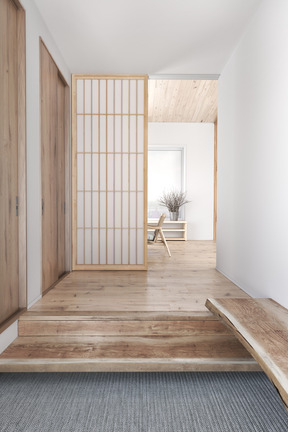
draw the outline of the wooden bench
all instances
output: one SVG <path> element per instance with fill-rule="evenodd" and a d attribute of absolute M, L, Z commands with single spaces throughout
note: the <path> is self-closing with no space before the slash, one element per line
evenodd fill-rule
<path fill-rule="evenodd" d="M 288 310 L 283 307 L 271 299 L 235 298 L 219 298 L 217 299 L 207 299 L 206 303 L 206 307 L 226 324 L 259 364 L 275 386 L 287 409 L 288 407 Z"/>

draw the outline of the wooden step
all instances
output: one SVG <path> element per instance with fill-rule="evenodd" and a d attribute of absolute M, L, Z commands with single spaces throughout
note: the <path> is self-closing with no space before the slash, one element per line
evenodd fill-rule
<path fill-rule="evenodd" d="M 0 359 L 0 372 L 185 372 L 216 372 L 223 371 L 227 372 L 232 371 L 247 372 L 260 371 L 261 369 L 254 359 L 232 358 L 233 359 L 213 358 L 181 359 L 174 358 L 172 359 L 161 359 L 135 358 L 129 359 L 125 358 L 109 359 L 111 358 L 93 359 L 82 358 L 64 359 L 59 358 L 49 359 L 36 359 L 32 358 L 26 359 Z"/>
<path fill-rule="evenodd" d="M 127 336 L 123 337 L 107 336 L 58 336 L 18 337 L 4 352 L 0 357 L 0 371 L 46 371 L 50 370 L 57 371 L 80 371 L 84 370 L 105 371 L 109 370 L 128 371 L 147 370 L 145 371 L 210 370 L 259 370 L 256 363 L 238 341 L 231 335 L 218 335 L 206 336 L 163 337 L 162 336 L 144 337 Z"/>
<path fill-rule="evenodd" d="M 209 312 L 174 311 L 156 312 L 120 311 L 110 312 L 64 312 L 59 311 L 52 314 L 48 312 L 28 312 L 22 315 L 18 323 L 20 336 L 0 355 L 0 371 L 113 371 L 195 371 L 199 370 L 206 371 L 224 370 L 229 371 L 260 370 L 245 348 L 238 342 L 229 329 Z"/>
<path fill-rule="evenodd" d="M 230 330 L 215 318 L 198 315 L 193 316 L 185 314 L 168 315 L 166 314 L 135 314 L 126 312 L 125 314 L 112 314 L 107 315 L 99 314 L 93 315 L 83 314 L 63 316 L 56 315 L 33 315 L 25 314 L 20 318 L 18 328 L 19 336 L 58 336 L 62 335 L 73 336 L 81 335 L 94 336 L 178 336 L 201 335 L 224 335 L 231 334 Z"/>

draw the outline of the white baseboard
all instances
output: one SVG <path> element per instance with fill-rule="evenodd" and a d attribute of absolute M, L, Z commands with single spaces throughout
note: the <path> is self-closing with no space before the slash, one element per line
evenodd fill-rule
<path fill-rule="evenodd" d="M 27 309 L 27 310 L 31 308 L 36 302 L 42 298 L 42 294 L 40 294 L 37 298 L 28 304 Z"/>
<path fill-rule="evenodd" d="M 10 326 L 0 334 L 0 355 L 18 336 L 18 320 L 17 320 Z"/>

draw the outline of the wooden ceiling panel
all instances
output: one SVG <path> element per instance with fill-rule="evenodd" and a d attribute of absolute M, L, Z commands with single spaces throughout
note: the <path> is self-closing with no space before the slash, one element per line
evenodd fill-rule
<path fill-rule="evenodd" d="M 217 118 L 217 80 L 153 80 L 149 80 L 148 99 L 148 122 L 179 122 L 214 123 Z"/>

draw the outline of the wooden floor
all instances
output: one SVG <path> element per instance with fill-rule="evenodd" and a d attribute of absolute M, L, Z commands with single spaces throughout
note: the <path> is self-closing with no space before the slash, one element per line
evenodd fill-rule
<path fill-rule="evenodd" d="M 169 242 L 172 255 L 170 259 L 161 243 L 148 247 L 149 271 L 79 271 L 71 273 L 21 317 L 19 321 L 19 336 L 0 357 L 0 371 L 92 371 L 205 370 L 259 370 L 257 364 L 230 331 L 222 324 L 205 308 L 206 298 L 227 297 L 250 298 L 215 269 L 215 242 L 187 242 Z"/>

